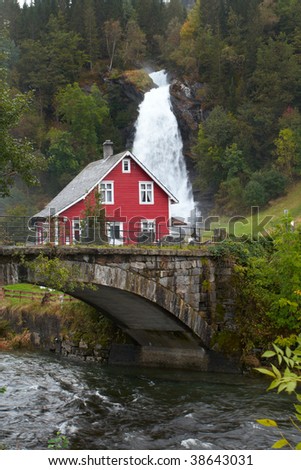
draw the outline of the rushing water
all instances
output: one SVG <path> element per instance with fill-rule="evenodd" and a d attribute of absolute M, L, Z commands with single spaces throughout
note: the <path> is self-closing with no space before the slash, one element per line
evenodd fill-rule
<path fill-rule="evenodd" d="M 292 404 L 288 397 L 265 392 L 266 381 L 237 375 L 209 374 L 193 372 L 129 368 L 105 367 L 93 363 L 77 362 L 56 356 L 31 353 L 17 354 L 2 352 L 0 356 L 0 386 L 6 385 L 6 394 L 0 394 L 0 443 L 11 449 L 46 449 L 48 440 L 58 430 L 68 437 L 72 449 L 131 449 L 167 450 L 176 449 L 217 449 L 232 450 L 269 449 L 278 436 L 273 428 L 263 428 L 255 422 L 257 418 L 272 417 L 282 423 L 292 409 Z"/>
<path fill-rule="evenodd" d="M 194 208 L 194 204 L 191 185 L 189 181 L 188 175 L 184 158 L 182 151 L 183 145 L 176 118 L 172 110 L 170 98 L 169 84 L 167 80 L 167 76 L 164 70 L 152 73 L 149 75 L 158 87 L 146 93 L 144 99 L 139 108 L 139 114 L 136 126 L 136 133 L 133 148 L 133 152 L 150 170 L 179 200 L 179 204 L 172 206 L 172 215 L 186 219 Z"/>

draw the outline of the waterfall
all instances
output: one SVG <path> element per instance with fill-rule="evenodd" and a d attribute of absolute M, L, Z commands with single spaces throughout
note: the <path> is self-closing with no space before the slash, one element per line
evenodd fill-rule
<path fill-rule="evenodd" d="M 149 169 L 170 191 L 179 200 L 179 204 L 171 205 L 171 215 L 174 217 L 180 217 L 187 220 L 194 208 L 194 204 L 191 184 L 190 184 L 184 158 L 182 151 L 183 145 L 176 118 L 172 110 L 170 95 L 169 84 L 167 78 L 166 73 L 164 70 L 152 73 L 149 75 L 157 87 L 146 93 L 144 99 L 139 108 L 139 115 L 136 124 L 136 132 L 133 147 L 133 152 L 141 162 L 145 164 Z"/>

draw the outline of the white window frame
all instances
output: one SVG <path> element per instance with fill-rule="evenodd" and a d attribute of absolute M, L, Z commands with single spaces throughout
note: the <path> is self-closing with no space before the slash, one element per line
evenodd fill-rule
<path fill-rule="evenodd" d="M 153 232 L 155 235 L 156 233 L 156 224 L 154 219 L 141 219 L 141 232 L 148 232 L 146 233 Z"/>
<path fill-rule="evenodd" d="M 108 238 L 109 242 L 109 244 L 118 245 L 123 245 L 123 239 L 124 235 L 123 228 L 123 222 L 115 221 L 111 221 L 113 222 L 106 222 L 106 234 Z M 116 236 L 115 232 L 112 237 L 112 228 L 114 231 L 115 227 L 119 229 L 119 237 L 116 237 Z"/>
<path fill-rule="evenodd" d="M 131 160 L 128 158 L 126 158 L 122 160 L 122 172 L 125 173 L 131 173 Z M 126 169 L 126 165 L 127 163 L 127 167 Z"/>
<path fill-rule="evenodd" d="M 141 181 L 143 182 L 139 182 L 139 203 L 143 205 L 150 205 L 154 204 L 154 183 L 150 181 Z M 142 200 L 148 198 L 148 193 L 150 190 L 150 200 Z M 142 195 L 145 194 L 144 196 Z"/>
<path fill-rule="evenodd" d="M 55 227 L 54 225 L 55 230 L 54 231 L 55 238 L 54 242 L 56 246 L 57 245 L 59 244 L 59 225 L 58 218 L 55 218 Z"/>
<path fill-rule="evenodd" d="M 81 225 L 81 221 L 80 217 L 73 217 L 72 222 L 72 239 L 73 243 L 77 243 L 80 242 L 81 238 L 81 233 L 82 229 Z M 78 239 L 77 237 L 78 235 Z"/>
<path fill-rule="evenodd" d="M 112 181 L 102 181 L 99 185 L 99 192 L 101 196 L 101 201 L 103 204 L 110 205 L 114 204 L 114 182 Z M 111 201 L 108 201 L 108 194 L 110 190 L 111 192 Z M 111 185 L 111 188 L 108 188 L 108 185 Z"/>

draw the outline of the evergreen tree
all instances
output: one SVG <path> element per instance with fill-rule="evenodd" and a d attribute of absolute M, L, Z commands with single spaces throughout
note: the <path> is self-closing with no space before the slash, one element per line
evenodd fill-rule
<path fill-rule="evenodd" d="M 135 0 L 134 4 L 137 14 L 137 20 L 141 30 L 145 33 L 149 52 L 153 54 L 157 53 L 157 43 L 154 39 L 154 36 L 162 34 L 164 30 L 164 11 L 165 5 L 159 0 Z"/>
<path fill-rule="evenodd" d="M 0 197 L 9 196 L 17 176 L 24 180 L 25 183 L 32 185 L 37 183 L 36 171 L 41 168 L 41 161 L 34 153 L 32 145 L 27 140 L 21 141 L 15 138 L 12 131 L 29 105 L 30 97 L 19 93 L 14 95 L 8 85 L 7 80 L 7 72 L 4 68 L 0 68 Z M 4 57 L 1 53 L 0 60 Z"/>
<path fill-rule="evenodd" d="M 145 55 L 146 49 L 146 40 L 145 35 L 142 31 L 137 23 L 134 19 L 130 19 L 127 23 L 122 43 L 121 55 L 123 62 L 126 67 L 133 66 L 139 66 L 139 64 L 143 59 Z"/>
<path fill-rule="evenodd" d="M 67 123 L 74 141 L 78 143 L 77 151 L 84 155 L 87 163 L 91 156 L 93 159 L 98 153 L 100 146 L 100 142 L 98 142 L 98 134 L 104 120 L 108 117 L 109 113 L 108 107 L 97 86 L 93 85 L 89 94 L 85 93 L 79 86 L 77 82 L 72 85 L 68 85 L 60 90 L 56 97 L 56 106 L 57 112 L 63 122 Z"/>
<path fill-rule="evenodd" d="M 19 38 L 20 32 L 21 9 L 17 0 L 0 0 L 0 30 L 4 31 L 4 28 L 8 32 L 9 38 L 16 41 Z"/>
<path fill-rule="evenodd" d="M 84 15 L 85 37 L 87 46 L 87 50 L 90 66 L 91 71 L 94 63 L 98 56 L 99 49 L 97 31 L 95 13 L 94 4 L 93 0 L 84 0 Z"/>
<path fill-rule="evenodd" d="M 54 93 L 61 87 L 77 79 L 82 67 L 86 60 L 86 56 L 79 47 L 81 40 L 80 36 L 73 32 L 68 30 L 63 16 L 59 13 L 58 17 L 51 16 L 47 26 L 47 30 L 40 40 L 26 40 L 21 43 L 21 58 L 18 65 L 18 69 L 22 77 L 21 85 L 25 88 L 33 88 L 36 92 L 41 106 L 41 110 L 51 105 Z"/>

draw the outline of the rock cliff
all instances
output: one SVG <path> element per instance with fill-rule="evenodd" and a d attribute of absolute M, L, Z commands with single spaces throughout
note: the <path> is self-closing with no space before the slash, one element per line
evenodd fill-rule
<path fill-rule="evenodd" d="M 205 94 L 205 85 L 201 83 L 197 82 L 190 84 L 175 78 L 172 80 L 170 90 L 173 110 L 177 119 L 183 142 L 183 151 L 185 158 L 191 181 L 194 187 L 194 198 L 198 205 L 201 213 L 203 217 L 207 217 L 213 206 L 213 197 L 211 193 L 201 193 L 194 185 L 196 177 L 195 165 L 193 158 L 193 148 L 196 143 L 197 139 L 199 124 L 206 119 L 208 112 L 206 109 L 204 96 Z"/>

